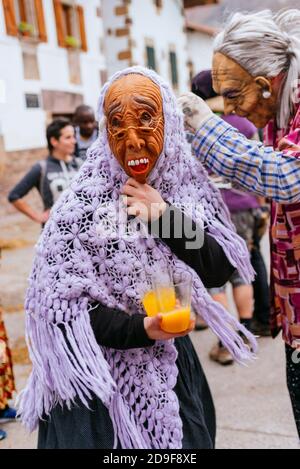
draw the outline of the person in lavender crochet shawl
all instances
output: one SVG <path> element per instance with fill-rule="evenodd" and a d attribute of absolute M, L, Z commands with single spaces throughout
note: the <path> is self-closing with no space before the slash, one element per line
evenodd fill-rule
<path fill-rule="evenodd" d="M 168 270 L 176 282 L 192 278 L 192 306 L 195 313 L 200 314 L 240 363 L 253 358 L 257 347 L 253 336 L 207 294 L 206 287 L 222 286 L 236 268 L 249 281 L 253 275 L 245 242 L 237 236 L 218 190 L 213 186 L 201 164 L 193 157 L 185 136 L 182 116 L 170 87 L 154 72 L 140 67 L 133 67 L 118 73 L 103 87 L 99 102 L 100 133 L 78 175 L 70 187 L 56 203 L 39 241 L 26 299 L 26 328 L 33 369 L 26 387 L 19 396 L 19 415 L 30 431 L 39 426 L 39 448 L 141 448 L 152 449 L 213 448 L 215 440 L 215 414 L 209 387 L 188 334 L 194 327 L 193 319 L 185 332 L 171 335 L 161 329 L 161 315 L 146 318 L 142 304 L 142 292 L 149 288 L 149 278 L 156 273 Z M 184 230 L 179 238 L 175 231 L 180 227 L 193 227 L 188 233 Z M 245 345 L 243 335 L 247 337 L 250 347 Z M 169 234 L 163 229 L 167 220 Z"/>

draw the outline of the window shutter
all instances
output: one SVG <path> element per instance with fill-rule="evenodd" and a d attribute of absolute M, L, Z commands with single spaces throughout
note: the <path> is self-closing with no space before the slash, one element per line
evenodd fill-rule
<path fill-rule="evenodd" d="M 38 29 L 39 37 L 40 41 L 45 42 L 47 42 L 47 37 L 45 21 L 44 17 L 43 6 L 42 0 L 34 0 L 36 16 L 37 20 Z"/>
<path fill-rule="evenodd" d="M 87 44 L 85 28 L 84 16 L 84 12 L 83 7 L 78 5 L 76 8 L 77 8 L 78 19 L 79 25 L 80 34 L 81 44 L 81 49 L 86 52 L 87 50 Z"/>
<path fill-rule="evenodd" d="M 20 16 L 20 20 L 23 22 L 28 22 L 27 20 L 25 4 L 24 0 L 18 0 L 19 12 Z"/>
<path fill-rule="evenodd" d="M 13 36 L 17 36 L 18 34 L 18 29 L 17 27 L 15 14 L 14 7 L 14 1 L 12 0 L 3 0 L 3 6 L 5 18 L 6 28 L 7 34 Z"/>
<path fill-rule="evenodd" d="M 60 0 L 53 0 L 53 4 L 54 8 L 56 25 L 57 35 L 58 45 L 61 47 L 65 47 L 65 39 L 63 25 L 63 12 L 62 5 Z"/>
<path fill-rule="evenodd" d="M 178 85 L 178 77 L 177 60 L 177 56 L 175 52 L 173 51 L 172 50 L 169 54 L 169 57 L 171 69 L 171 75 L 172 85 L 175 87 L 179 86 Z"/>
<path fill-rule="evenodd" d="M 150 46 L 146 46 L 147 65 L 147 67 L 155 71 L 156 71 L 156 64 L 155 51 L 154 47 Z"/>

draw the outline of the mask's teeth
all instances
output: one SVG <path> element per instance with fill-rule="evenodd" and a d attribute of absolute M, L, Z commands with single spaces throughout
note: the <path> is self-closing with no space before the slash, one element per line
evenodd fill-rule
<path fill-rule="evenodd" d="M 129 167 L 141 165 L 139 164 L 148 164 L 149 162 L 148 158 L 141 158 L 143 159 L 131 160 L 129 161 L 128 164 Z"/>

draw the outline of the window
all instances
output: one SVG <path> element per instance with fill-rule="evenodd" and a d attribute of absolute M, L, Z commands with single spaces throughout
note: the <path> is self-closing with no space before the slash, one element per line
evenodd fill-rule
<path fill-rule="evenodd" d="M 174 88 L 177 88 L 178 86 L 178 78 L 177 61 L 177 57 L 175 52 L 174 51 L 170 51 L 169 56 L 170 65 L 171 75 L 171 81 Z"/>
<path fill-rule="evenodd" d="M 87 43 L 86 38 L 83 7 L 78 5 L 73 5 L 73 2 L 60 0 L 53 0 L 55 15 L 58 44 L 61 47 L 77 49 L 84 51 L 87 51 Z"/>
<path fill-rule="evenodd" d="M 6 26 L 7 34 L 14 36 L 31 37 L 43 42 L 47 42 L 47 37 L 44 17 L 42 0 L 3 0 L 3 4 Z"/>
<path fill-rule="evenodd" d="M 146 46 L 146 51 L 147 67 L 156 71 L 156 66 L 155 51 L 154 47 L 150 46 Z"/>
<path fill-rule="evenodd" d="M 33 0 L 15 0 L 14 3 L 16 19 L 17 26 L 20 33 L 25 36 L 31 36 L 36 37 L 38 34 L 38 28 L 35 7 Z"/>

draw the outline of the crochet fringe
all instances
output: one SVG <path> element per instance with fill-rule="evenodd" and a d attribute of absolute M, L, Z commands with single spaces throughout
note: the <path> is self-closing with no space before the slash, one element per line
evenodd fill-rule
<path fill-rule="evenodd" d="M 209 295 L 202 297 L 205 303 L 205 306 L 199 309 L 199 307 L 194 309 L 207 324 L 222 342 L 225 348 L 230 351 L 234 358 L 237 362 L 244 365 L 248 362 L 256 359 L 256 355 L 258 348 L 257 342 L 254 336 L 234 317 L 230 314 L 219 304 L 213 301 Z M 246 345 L 242 337 L 236 332 L 238 332 L 248 339 L 249 345 Z"/>
<path fill-rule="evenodd" d="M 77 397 L 88 407 L 88 401 L 96 394 L 108 408 L 110 405 L 106 397 L 116 392 L 116 385 L 112 379 L 108 365 L 104 358 L 101 350 L 92 333 L 87 310 L 70 323 L 58 325 L 50 324 L 45 321 L 37 321 L 28 313 L 26 321 L 26 329 L 31 331 L 30 340 L 26 339 L 33 367 L 32 372 L 26 387 L 19 395 L 17 400 L 18 412 L 27 428 L 32 431 L 36 428 L 39 420 L 50 414 L 53 407 L 58 404 L 66 405 L 69 409 Z M 42 355 L 38 352 L 42 347 L 47 352 Z M 65 335 L 61 327 L 65 327 Z"/>
<path fill-rule="evenodd" d="M 208 230 L 211 235 L 215 238 L 218 243 L 223 249 L 227 257 L 230 262 L 239 272 L 242 277 L 247 283 L 251 283 L 253 281 L 255 274 L 254 270 L 249 262 L 249 256 L 245 241 L 243 239 L 236 236 L 236 233 L 228 231 L 228 228 L 220 223 L 216 223 L 215 225 L 210 225 Z"/>
<path fill-rule="evenodd" d="M 131 449 L 147 449 L 148 447 L 146 443 L 144 442 L 141 434 L 138 430 L 135 422 L 127 406 L 125 405 L 124 400 L 120 394 L 117 391 L 113 396 L 110 404 L 109 411 L 110 416 L 113 423 L 115 439 L 114 440 L 114 449 L 117 449 L 118 443 L 119 441 L 122 448 Z"/>
<path fill-rule="evenodd" d="M 27 386 L 19 395 L 17 400 L 18 412 L 29 431 L 35 430 L 39 420 L 43 420 L 50 412 L 56 404 L 65 405 L 70 409 L 77 398 L 88 407 L 93 394 L 98 396 L 107 406 L 114 430 L 114 449 L 119 443 L 123 449 L 146 449 L 147 445 L 143 440 L 142 436 L 121 395 L 117 392 L 108 367 L 106 370 L 99 367 L 100 362 L 107 364 L 98 345 L 95 341 L 90 327 L 86 327 L 86 313 L 74 320 L 71 326 L 64 324 L 68 346 L 64 339 L 61 327 L 44 322 L 45 329 L 37 328 L 33 317 L 27 316 L 27 326 L 32 331 L 31 342 L 27 343 L 30 351 L 30 357 L 34 367 L 34 371 L 30 376 Z M 36 347 L 41 340 L 48 349 L 58 351 L 55 355 L 48 353 L 43 357 L 35 354 Z M 111 402 L 106 403 L 106 396 L 112 393 Z M 44 372 L 49 368 L 51 372 L 51 377 Z M 94 379 L 98 375 L 101 379 Z"/>

